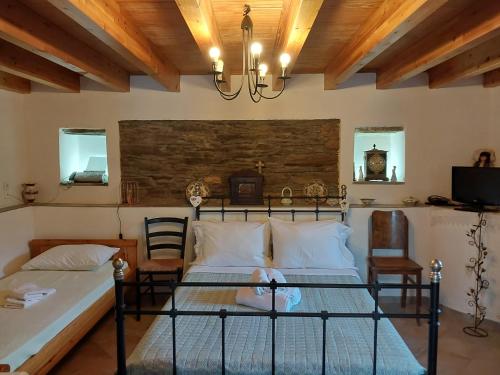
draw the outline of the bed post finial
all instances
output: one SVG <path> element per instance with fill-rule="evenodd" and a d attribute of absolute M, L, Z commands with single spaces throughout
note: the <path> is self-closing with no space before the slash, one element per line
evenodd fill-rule
<path fill-rule="evenodd" d="M 117 280 L 123 281 L 124 279 L 124 270 L 125 262 L 120 258 L 116 258 L 118 259 L 113 260 L 114 273 L 113 274 L 114 279 Z"/>
<path fill-rule="evenodd" d="M 441 271 L 444 266 L 442 261 L 438 259 L 433 259 L 430 263 L 431 273 L 430 271 L 429 276 L 431 280 L 431 282 L 435 283 L 439 283 L 442 277 L 441 272 Z"/>

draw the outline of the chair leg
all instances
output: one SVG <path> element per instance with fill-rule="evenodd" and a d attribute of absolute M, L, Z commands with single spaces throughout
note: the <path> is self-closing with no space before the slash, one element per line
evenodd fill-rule
<path fill-rule="evenodd" d="M 376 269 L 372 268 L 371 271 L 371 283 L 378 281 L 378 271 Z M 374 292 L 373 288 L 371 292 L 372 298 L 375 295 Z"/>
<path fill-rule="evenodd" d="M 406 307 L 407 295 L 407 289 L 402 289 L 401 294 L 401 307 L 404 308 Z M 408 274 L 403 274 L 403 284 L 406 285 L 408 284 Z"/>
<path fill-rule="evenodd" d="M 140 277 L 141 275 L 140 270 L 138 267 L 136 270 L 136 284 L 137 282 L 136 291 L 136 321 L 140 321 L 140 313 L 139 313 L 141 309 L 141 298 Z"/>
<path fill-rule="evenodd" d="M 421 301 L 422 291 L 421 289 L 417 289 L 416 292 L 416 313 L 418 314 L 420 313 Z M 421 286 L 422 277 L 421 272 L 420 270 L 416 275 L 416 284 L 419 286 Z M 417 318 L 417 324 L 420 325 L 420 319 Z"/>
<path fill-rule="evenodd" d="M 156 305 L 155 293 L 154 286 L 151 286 L 150 289 L 150 293 L 151 297 L 152 305 Z M 149 277 L 151 282 L 153 282 L 154 281 L 152 272 L 151 274 L 150 272 Z"/>

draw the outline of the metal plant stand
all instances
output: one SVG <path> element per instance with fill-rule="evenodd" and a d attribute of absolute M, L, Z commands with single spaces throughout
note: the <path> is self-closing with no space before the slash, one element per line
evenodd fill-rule
<path fill-rule="evenodd" d="M 480 303 L 480 296 L 489 286 L 489 281 L 484 278 L 485 268 L 484 262 L 488 253 L 483 241 L 483 231 L 486 227 L 487 222 L 483 211 L 482 210 L 478 212 L 478 223 L 473 225 L 473 226 L 466 234 L 470 239 L 469 244 L 477 249 L 477 256 L 469 258 L 469 264 L 466 265 L 466 269 L 472 272 L 475 276 L 475 287 L 470 289 L 466 294 L 469 298 L 468 305 L 474 309 L 473 318 L 473 326 L 468 326 L 463 328 L 463 332 L 469 335 L 477 337 L 488 337 L 488 332 L 480 327 L 486 316 L 486 307 Z"/>

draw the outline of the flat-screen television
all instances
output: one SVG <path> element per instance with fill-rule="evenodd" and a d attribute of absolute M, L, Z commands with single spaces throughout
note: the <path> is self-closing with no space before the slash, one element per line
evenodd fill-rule
<path fill-rule="evenodd" d="M 500 206 L 500 168 L 486 167 L 452 167 L 452 200 L 470 205 L 479 206 Z"/>

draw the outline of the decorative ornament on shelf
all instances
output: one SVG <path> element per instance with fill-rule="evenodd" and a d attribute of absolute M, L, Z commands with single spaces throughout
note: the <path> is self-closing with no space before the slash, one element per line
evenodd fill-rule
<path fill-rule="evenodd" d="M 292 205 L 293 201 L 292 197 L 293 195 L 292 188 L 289 186 L 284 186 L 281 193 L 281 204 L 286 206 L 291 205 Z"/>
<path fill-rule="evenodd" d="M 279 62 L 281 69 L 280 76 L 276 78 L 282 82 L 281 90 L 275 96 L 267 96 L 262 92 L 269 85 L 265 83 L 266 76 L 268 72 L 268 65 L 260 61 L 263 48 L 261 44 L 253 40 L 253 22 L 249 15 L 251 9 L 249 5 L 245 4 L 243 11 L 243 20 L 241 21 L 243 53 L 241 81 L 235 93 L 227 93 L 222 90 L 221 85 L 225 83 L 223 75 L 224 71 L 224 63 L 221 58 L 221 51 L 216 45 L 209 50 L 209 55 L 212 61 L 212 71 L 214 84 L 221 97 L 226 100 L 233 100 L 237 98 L 242 90 L 246 79 L 250 98 L 254 103 L 258 103 L 262 98 L 267 99 L 274 99 L 280 96 L 285 89 L 285 81 L 290 78 L 287 74 L 287 69 L 291 61 L 291 56 L 285 52 L 280 55 Z"/>
<path fill-rule="evenodd" d="M 22 195 L 24 203 L 30 204 L 35 202 L 36 198 L 38 194 L 38 190 L 36 184 L 37 183 L 26 183 L 21 186 L 23 186 Z"/>
<path fill-rule="evenodd" d="M 366 170 L 365 177 L 365 181 L 389 181 L 386 175 L 387 163 L 387 151 L 377 149 L 375 143 L 372 149 L 364 152 L 365 166 Z"/>
<path fill-rule="evenodd" d="M 185 194 L 186 198 L 193 207 L 196 207 L 204 203 L 203 198 L 210 196 L 210 190 L 207 184 L 202 179 L 198 179 L 188 184 L 186 188 Z"/>
<path fill-rule="evenodd" d="M 489 281 L 484 278 L 485 268 L 485 261 L 488 253 L 486 247 L 483 242 L 483 233 L 487 224 L 484 211 L 478 212 L 478 223 L 473 225 L 471 229 L 466 234 L 469 238 L 469 245 L 475 248 L 477 252 L 477 256 L 469 258 L 469 264 L 465 266 L 468 271 L 472 272 L 475 277 L 475 285 L 467 293 L 468 298 L 467 304 L 474 309 L 474 313 L 470 314 L 473 318 L 473 326 L 468 326 L 463 328 L 463 332 L 469 335 L 477 337 L 487 337 L 489 333 L 480 326 L 486 317 L 486 307 L 480 303 L 480 297 L 489 286 Z"/>
<path fill-rule="evenodd" d="M 121 184 L 121 196 L 122 204 L 133 205 L 138 203 L 138 183 L 135 181 L 130 181 L 126 180 L 128 181 L 122 181 Z"/>
<path fill-rule="evenodd" d="M 324 202 L 325 201 L 324 196 L 325 198 L 328 194 L 328 190 L 327 186 L 323 181 L 318 179 L 319 180 L 314 180 L 310 183 L 305 185 L 304 188 L 304 195 L 309 198 L 305 201 L 314 203 L 316 202 L 316 198 L 320 198 L 320 201 Z"/>
<path fill-rule="evenodd" d="M 397 182 L 396 170 L 396 166 L 393 166 L 391 178 L 391 180 L 389 181 L 393 182 Z"/>
<path fill-rule="evenodd" d="M 410 196 L 403 199 L 402 202 L 405 206 L 416 206 L 418 204 L 419 200 L 417 198 Z"/>
<path fill-rule="evenodd" d="M 362 166 L 360 164 L 359 168 L 358 179 L 357 181 L 364 181 L 364 175 Z"/>
<path fill-rule="evenodd" d="M 495 152 L 493 149 L 489 149 L 485 148 L 486 149 L 479 149 L 474 152 L 473 157 L 474 163 L 473 167 L 494 167 L 495 165 L 496 157 Z"/>

